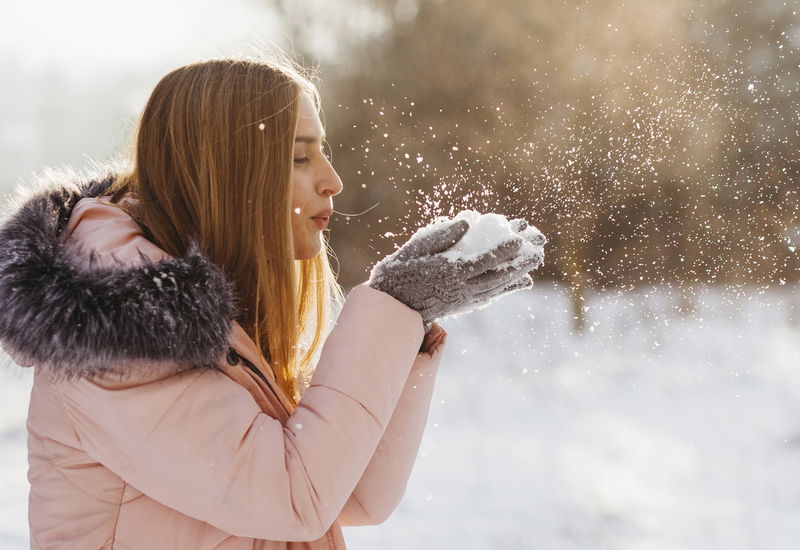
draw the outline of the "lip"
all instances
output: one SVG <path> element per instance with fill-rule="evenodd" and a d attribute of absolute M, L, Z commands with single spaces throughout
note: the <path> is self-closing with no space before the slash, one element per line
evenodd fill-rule
<path fill-rule="evenodd" d="M 310 218 L 316 223 L 318 228 L 322 230 L 328 227 L 329 222 L 330 218 L 328 217 L 313 217 L 315 218 Z"/>
<path fill-rule="evenodd" d="M 315 219 L 318 218 L 330 218 L 333 212 L 331 208 L 328 208 L 322 211 L 321 211 L 311 217 Z"/>

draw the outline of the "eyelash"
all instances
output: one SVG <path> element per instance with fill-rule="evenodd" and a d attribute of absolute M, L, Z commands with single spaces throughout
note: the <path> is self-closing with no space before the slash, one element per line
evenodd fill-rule
<path fill-rule="evenodd" d="M 301 158 L 297 158 L 293 160 L 297 164 L 305 164 L 311 161 L 310 157 L 303 157 Z M 331 160 L 331 156 L 328 151 L 323 149 L 321 153 L 326 159 Z"/>

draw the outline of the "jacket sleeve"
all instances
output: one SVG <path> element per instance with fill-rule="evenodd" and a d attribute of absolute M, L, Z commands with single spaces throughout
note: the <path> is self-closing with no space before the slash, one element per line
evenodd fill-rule
<path fill-rule="evenodd" d="M 218 371 L 197 369 L 147 384 L 111 389 L 85 379 L 59 383 L 62 403 L 86 452 L 134 487 L 165 505 L 236 536 L 285 541 L 314 540 L 322 536 L 338 516 L 376 450 L 403 389 L 423 337 L 421 316 L 385 293 L 359 285 L 350 294 L 325 344 L 312 382 L 292 415 L 284 424 L 262 412 L 245 389 Z"/>
<path fill-rule="evenodd" d="M 375 453 L 351 496 L 346 503 L 339 517 L 341 525 L 373 525 L 381 523 L 387 519 L 399 504 L 406 490 L 407 483 L 417 456 L 428 416 L 436 376 L 444 348 L 446 333 L 439 327 L 441 333 L 429 352 L 422 352 L 418 354 L 389 423 Z"/>

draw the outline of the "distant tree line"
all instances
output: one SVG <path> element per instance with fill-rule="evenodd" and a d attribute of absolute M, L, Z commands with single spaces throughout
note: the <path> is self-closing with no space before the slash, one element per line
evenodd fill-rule
<path fill-rule="evenodd" d="M 737 0 L 699 5 L 690 1 L 621 3 L 612 1 L 443 0 L 347 1 L 336 16 L 327 12 L 322 21 L 300 4 L 275 1 L 309 59 L 322 55 L 311 47 L 315 33 L 325 31 L 336 51 L 322 63 L 323 98 L 333 160 L 347 186 L 334 207 L 344 214 L 334 218 L 332 241 L 340 262 L 340 280 L 347 286 L 363 280 L 370 265 L 435 215 L 451 215 L 465 207 L 525 217 L 550 237 L 544 275 L 566 281 L 574 293 L 575 318 L 581 323 L 581 298 L 587 289 L 662 283 L 680 285 L 719 283 L 777 285 L 800 279 L 800 63 L 800 19 L 795 5 L 775 0 Z"/>

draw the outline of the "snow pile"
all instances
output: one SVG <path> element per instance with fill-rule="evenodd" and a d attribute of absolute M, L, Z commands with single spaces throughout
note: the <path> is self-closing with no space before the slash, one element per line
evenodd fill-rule
<path fill-rule="evenodd" d="M 794 550 L 800 537 L 800 372 L 800 287 L 785 286 L 770 292 L 698 287 L 687 294 L 693 308 L 687 314 L 682 291 L 667 287 L 588 294 L 586 300 L 590 330 L 573 333 L 570 297 L 565 288 L 545 281 L 484 311 L 442 323 L 449 334 L 418 459 L 402 502 L 387 522 L 375 527 L 345 527 L 345 537 L 351 550 L 378 548 L 389 550 L 416 547 L 478 549 L 653 550 Z"/>

